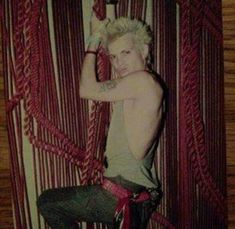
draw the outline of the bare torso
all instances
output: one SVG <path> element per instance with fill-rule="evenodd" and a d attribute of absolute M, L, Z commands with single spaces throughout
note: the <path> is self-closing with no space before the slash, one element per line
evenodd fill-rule
<path fill-rule="evenodd" d="M 154 81 L 152 90 L 146 92 L 142 98 L 138 99 L 134 99 L 124 100 L 124 114 L 125 126 L 129 145 L 130 149 L 138 155 L 145 155 L 145 153 L 151 144 L 156 135 L 159 125 L 161 117 L 161 106 L 159 109 L 159 103 L 155 102 L 160 99 L 156 97 L 160 96 L 159 95 L 158 90 L 162 90 L 158 82 Z M 155 87 L 155 92 L 154 90 Z"/>

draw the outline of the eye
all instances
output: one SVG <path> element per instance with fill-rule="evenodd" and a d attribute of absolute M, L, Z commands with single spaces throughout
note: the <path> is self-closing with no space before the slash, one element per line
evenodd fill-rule
<path fill-rule="evenodd" d="M 131 51 L 130 50 L 126 50 L 125 49 L 124 54 L 130 54 Z"/>

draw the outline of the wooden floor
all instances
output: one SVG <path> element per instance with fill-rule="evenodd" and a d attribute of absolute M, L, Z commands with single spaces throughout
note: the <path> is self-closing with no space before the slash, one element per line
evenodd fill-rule
<path fill-rule="evenodd" d="M 224 43 L 225 75 L 225 115 L 226 127 L 227 149 L 227 172 L 228 194 L 229 223 L 229 228 L 235 228 L 235 0 L 223 0 L 224 35 Z M 11 199 L 9 158 L 9 151 L 8 147 L 5 117 L 3 90 L 2 63 L 1 54 L 0 57 L 0 229 L 12 229 L 13 227 L 11 205 Z"/>

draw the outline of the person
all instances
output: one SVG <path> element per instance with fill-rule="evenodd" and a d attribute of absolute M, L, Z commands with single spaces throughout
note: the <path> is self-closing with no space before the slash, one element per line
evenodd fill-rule
<path fill-rule="evenodd" d="M 162 117 L 163 88 L 155 76 L 147 66 L 147 60 L 149 56 L 149 45 L 151 41 L 151 32 L 146 24 L 138 20 L 121 17 L 112 21 L 100 21 L 93 15 L 91 23 L 91 35 L 84 60 L 81 74 L 80 91 L 80 98 L 111 102 L 113 106 L 113 111 L 108 134 L 105 154 L 107 167 L 104 173 L 105 185 L 92 185 L 69 187 L 47 190 L 40 195 L 37 204 L 41 214 L 52 228 L 78 228 L 76 221 L 95 222 L 101 222 L 106 224 L 111 228 L 117 228 L 124 227 L 129 218 L 129 228 L 146 228 L 149 218 L 159 202 L 161 197 L 160 187 L 153 164 L 154 155 L 157 143 L 156 138 L 158 134 Z M 96 81 L 96 54 L 100 45 L 104 46 L 115 74 L 115 78 L 102 82 Z M 121 192 L 132 193 L 131 197 L 125 198 L 117 195 Z M 149 198 L 139 201 L 142 197 L 141 193 L 149 193 Z"/>

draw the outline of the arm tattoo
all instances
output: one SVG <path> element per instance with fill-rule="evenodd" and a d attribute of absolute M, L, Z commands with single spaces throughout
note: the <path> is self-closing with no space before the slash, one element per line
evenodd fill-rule
<path fill-rule="evenodd" d="M 116 79 L 114 80 L 110 80 L 101 84 L 100 88 L 100 92 L 105 92 L 110 90 L 116 87 L 119 81 Z"/>

